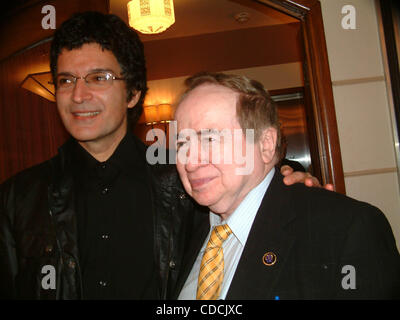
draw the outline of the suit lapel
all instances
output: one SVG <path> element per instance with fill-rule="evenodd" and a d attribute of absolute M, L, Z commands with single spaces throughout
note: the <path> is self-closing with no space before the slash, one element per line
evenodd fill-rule
<path fill-rule="evenodd" d="M 295 217 L 294 210 L 290 210 L 290 194 L 283 183 L 281 174 L 276 172 L 264 197 L 253 224 L 243 252 L 228 292 L 226 299 L 270 299 L 274 286 L 278 281 L 283 268 L 289 255 L 295 239 L 285 228 Z M 273 266 L 268 266 L 263 263 L 263 256 L 268 252 L 273 252 L 276 256 L 276 262 Z"/>
<path fill-rule="evenodd" d="M 177 299 L 183 287 L 196 259 L 207 236 L 209 232 L 210 226 L 209 219 L 209 215 L 207 211 L 207 214 L 202 214 L 200 215 L 198 223 L 195 224 L 195 230 L 191 237 L 188 247 L 185 252 L 179 277 L 177 283 L 176 290 L 173 298 Z"/>

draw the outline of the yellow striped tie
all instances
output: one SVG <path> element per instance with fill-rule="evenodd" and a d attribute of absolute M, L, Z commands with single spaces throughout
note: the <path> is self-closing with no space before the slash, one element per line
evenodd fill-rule
<path fill-rule="evenodd" d="M 224 242 L 232 232 L 227 224 L 214 227 L 202 259 L 198 280 L 197 293 L 197 300 L 215 300 L 219 297 L 224 274 L 224 261 L 222 245 Z"/>

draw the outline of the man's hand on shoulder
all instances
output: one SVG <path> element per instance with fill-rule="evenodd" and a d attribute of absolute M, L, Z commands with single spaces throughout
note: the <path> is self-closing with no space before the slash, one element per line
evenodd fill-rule
<path fill-rule="evenodd" d="M 280 168 L 281 173 L 284 177 L 283 181 L 287 185 L 291 185 L 297 183 L 304 183 L 306 186 L 311 187 L 322 187 L 318 179 L 307 172 L 296 171 L 294 172 L 292 168 L 287 165 L 285 165 Z M 326 190 L 333 191 L 334 191 L 334 186 L 331 184 L 327 184 L 323 186 Z"/>

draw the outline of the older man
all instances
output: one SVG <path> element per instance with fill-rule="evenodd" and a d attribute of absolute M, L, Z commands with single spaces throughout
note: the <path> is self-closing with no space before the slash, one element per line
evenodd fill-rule
<path fill-rule="evenodd" d="M 400 259 L 391 229 L 383 213 L 374 207 L 339 194 L 316 188 L 307 188 L 302 185 L 287 186 L 282 182 L 283 177 L 274 167 L 277 160 L 275 154 L 280 145 L 280 135 L 276 107 L 261 84 L 240 76 L 220 74 L 202 73 L 189 78 L 186 83 L 188 87 L 175 113 L 178 126 L 178 172 L 186 190 L 199 204 L 210 207 L 210 214 L 199 218 L 201 221 L 184 260 L 183 269 L 176 293 L 178 299 L 275 299 L 400 298 Z M 246 160 L 242 161 L 243 152 Z"/>

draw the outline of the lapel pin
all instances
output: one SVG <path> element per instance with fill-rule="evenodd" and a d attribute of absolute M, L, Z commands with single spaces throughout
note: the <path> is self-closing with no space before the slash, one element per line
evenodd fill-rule
<path fill-rule="evenodd" d="M 262 259 L 263 263 L 267 266 L 272 266 L 276 263 L 277 259 L 276 255 L 272 252 L 269 252 L 265 253 Z"/>

